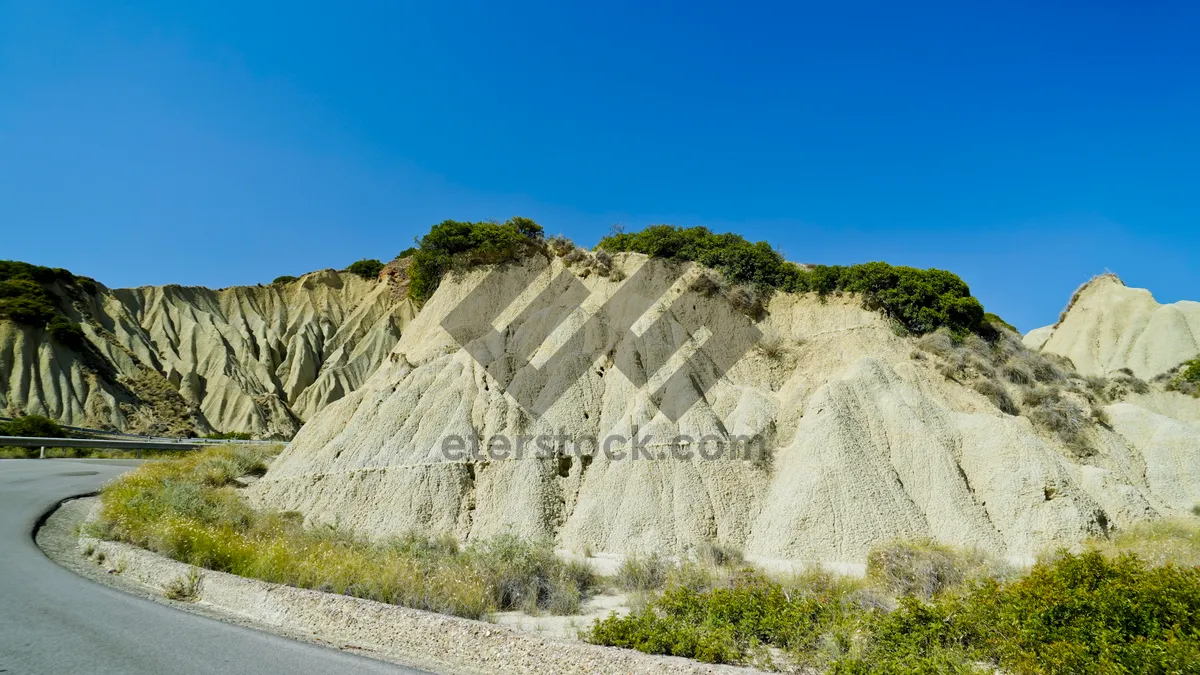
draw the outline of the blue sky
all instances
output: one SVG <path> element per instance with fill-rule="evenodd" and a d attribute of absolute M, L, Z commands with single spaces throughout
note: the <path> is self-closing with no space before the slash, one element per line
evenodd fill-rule
<path fill-rule="evenodd" d="M 848 263 L 876 260 L 956 271 L 986 305 L 1024 330 L 1053 321 L 1076 285 L 1107 268 L 1165 301 L 1200 298 L 1200 56 L 1200 7 L 1187 2 L 631 3 L 279 3 L 227 2 L 116 3 L 0 2 L 0 257 L 68 268 L 115 286 L 174 283 L 220 286 L 259 282 L 370 257 L 389 259 L 438 220 L 527 217 L 590 246 L 616 222 L 635 229 L 651 223 L 701 224 L 771 241 L 796 262 Z"/>

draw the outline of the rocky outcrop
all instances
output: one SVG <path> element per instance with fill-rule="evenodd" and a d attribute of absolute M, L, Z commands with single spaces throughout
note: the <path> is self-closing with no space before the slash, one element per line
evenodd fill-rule
<path fill-rule="evenodd" d="M 1069 358 L 1080 373 L 1092 376 L 1106 376 L 1122 369 L 1129 369 L 1136 376 L 1147 380 L 1164 373 L 1200 354 L 1200 302 L 1186 301 L 1163 305 L 1157 302 L 1148 290 L 1127 287 L 1115 275 L 1107 274 L 1095 278 L 1077 291 L 1059 323 L 1052 327 L 1037 329 L 1026 336 L 1026 344 L 1032 348 Z"/>
<path fill-rule="evenodd" d="M 506 532 L 554 538 L 565 549 L 608 553 L 684 553 L 709 540 L 729 543 L 760 559 L 861 562 L 871 547 L 891 539 L 924 537 L 1022 558 L 1144 519 L 1181 513 L 1200 499 L 1200 486 L 1185 466 L 1200 466 L 1200 449 L 1187 440 L 1190 422 L 1157 420 L 1174 404 L 1110 406 L 1111 427 L 1088 421 L 1089 454 L 1067 447 L 1059 436 L 1009 411 L 927 357 L 917 358 L 915 338 L 898 335 L 888 321 L 854 297 L 775 294 L 752 325 L 763 335 L 747 352 L 730 336 L 746 321 L 743 306 L 698 280 L 706 272 L 632 254 L 615 255 L 613 276 L 583 274 L 553 257 L 450 276 L 408 327 L 384 363 L 360 388 L 315 414 L 251 493 L 260 506 L 302 511 L 311 522 L 337 522 L 379 538 L 412 530 L 450 532 L 468 540 Z M 740 436 L 763 439 L 767 455 L 719 454 L 712 449 L 736 447 Z M 445 451 L 454 435 L 481 446 L 480 454 Z M 498 435 L 525 449 L 488 454 L 485 449 Z M 643 439 L 643 456 L 633 459 L 633 435 Z M 695 399 L 695 404 L 678 414 L 672 402 Z M 605 453 L 594 442 L 621 436 Z M 700 456 L 706 439 L 711 459 Z"/>
<path fill-rule="evenodd" d="M 93 295 L 64 302 L 68 315 L 81 326 L 87 339 L 83 350 L 66 349 L 41 331 L 0 320 L 0 408 L 10 413 L 45 414 L 68 424 L 165 433 L 248 432 L 259 437 L 290 438 L 304 420 L 361 385 L 382 362 L 416 311 L 391 281 L 365 280 L 354 275 L 325 269 L 288 283 L 221 289 L 173 286 L 97 290 Z"/>

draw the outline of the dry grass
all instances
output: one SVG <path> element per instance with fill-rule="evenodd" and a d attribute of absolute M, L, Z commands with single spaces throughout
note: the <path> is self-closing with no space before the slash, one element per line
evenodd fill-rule
<path fill-rule="evenodd" d="M 949 591 L 962 588 L 971 581 L 987 578 L 1004 578 L 1014 573 L 1008 566 L 977 551 L 957 549 L 925 540 L 893 542 L 876 548 L 869 553 L 867 561 L 867 579 L 882 590 L 900 596 L 913 596 L 928 600 Z"/>
<path fill-rule="evenodd" d="M 1171 564 L 1181 567 L 1200 567 L 1200 518 L 1194 517 L 1177 518 L 1139 522 L 1107 539 L 1099 539 L 1088 542 L 1088 546 L 1111 557 L 1126 553 L 1133 553 L 1151 566 L 1161 566 Z M 1194 510 L 1200 511 L 1200 505 Z"/>
<path fill-rule="evenodd" d="M 561 258 L 575 251 L 577 247 L 572 240 L 562 235 L 555 235 L 546 239 L 545 243 L 550 252 L 556 256 Z"/>
<path fill-rule="evenodd" d="M 924 335 L 918 340 L 914 358 L 921 361 L 930 356 L 937 371 L 947 378 L 971 387 L 987 398 L 1003 413 L 1027 416 L 1036 427 L 1060 440 L 1076 458 L 1095 455 L 1094 429 L 1098 426 L 1109 426 L 1109 421 L 1102 407 L 1131 395 L 1149 392 L 1151 386 L 1128 371 L 1116 373 L 1112 378 L 1084 377 L 1076 372 L 1069 360 L 1028 350 L 1016 334 L 1001 330 L 991 341 L 973 335 L 958 341 L 947 330 Z"/>
<path fill-rule="evenodd" d="M 556 557 L 550 541 L 530 541 L 509 535 L 476 543 L 462 551 L 452 538 L 411 535 L 382 542 L 367 541 L 337 527 L 305 528 L 300 514 L 289 512 L 256 512 L 247 506 L 234 486 L 240 477 L 262 470 L 266 458 L 259 448 L 221 446 L 179 460 L 146 465 L 106 486 L 102 492 L 100 520 L 90 530 L 94 535 L 138 545 L 195 566 L 283 584 L 345 594 L 414 608 L 479 619 L 498 611 L 518 609 L 530 612 L 574 613 L 597 582 L 591 569 L 584 564 L 565 562 Z"/>
<path fill-rule="evenodd" d="M 674 564 L 664 557 L 656 554 L 644 557 L 630 556 L 623 561 L 614 578 L 614 583 L 619 589 L 629 592 L 643 592 L 662 589 L 665 585 Z"/>
<path fill-rule="evenodd" d="M 698 562 L 711 568 L 730 568 L 740 566 L 745 559 L 741 549 L 731 544 L 708 541 L 698 547 L 695 552 L 695 557 Z"/>
<path fill-rule="evenodd" d="M 985 396 L 1004 413 L 1015 416 L 1019 414 L 1020 410 L 1012 400 L 1003 386 L 994 380 L 990 379 L 980 379 L 974 383 L 973 388 L 979 393 Z"/>
<path fill-rule="evenodd" d="M 163 589 L 164 597 L 173 600 L 187 602 L 191 602 L 199 599 L 202 585 L 202 576 L 197 569 L 192 569 L 187 576 L 178 577 L 167 584 Z"/>

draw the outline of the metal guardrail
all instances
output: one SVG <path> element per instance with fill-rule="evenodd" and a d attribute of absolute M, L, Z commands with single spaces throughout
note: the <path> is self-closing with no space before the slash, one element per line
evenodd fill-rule
<path fill-rule="evenodd" d="M 137 440 L 102 438 L 61 438 L 39 437 L 0 436 L 0 447 L 36 447 L 41 449 L 40 456 L 45 458 L 45 448 L 72 448 L 117 449 L 133 450 L 140 459 L 142 450 L 194 450 L 204 447 L 224 445 L 231 443 L 244 444 L 275 444 L 284 442 L 260 441 L 242 441 L 222 439 L 191 439 L 156 437 L 141 437 Z"/>
<path fill-rule="evenodd" d="M 189 450 L 218 443 L 206 442 L 202 439 L 149 440 L 145 441 L 108 439 L 29 437 L 0 436 L 0 446 L 68 448 L 91 448 L 147 450 Z"/>
<path fill-rule="evenodd" d="M 177 442 L 204 444 L 272 444 L 286 443 L 286 441 L 226 439 L 187 438 L 150 436 L 64 425 L 58 425 L 64 430 L 75 433 L 86 434 L 90 437 L 122 439 L 122 438 L 139 441 L 168 443 Z M 0 416 L 0 422 L 13 421 L 14 418 Z M 53 445 L 47 447 L 90 447 L 81 445 L 61 446 Z M 0 443 L 0 445 L 20 445 L 15 443 Z M 11 437 L 0 437 L 2 439 Z"/>

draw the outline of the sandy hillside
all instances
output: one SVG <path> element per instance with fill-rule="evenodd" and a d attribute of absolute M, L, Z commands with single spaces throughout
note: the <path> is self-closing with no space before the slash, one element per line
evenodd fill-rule
<path fill-rule="evenodd" d="M 1031 348 L 1067 357 L 1082 374 L 1103 377 L 1126 367 L 1140 378 L 1151 379 L 1200 354 L 1200 302 L 1186 301 L 1163 305 L 1157 302 L 1148 290 L 1127 287 L 1116 275 L 1106 274 L 1092 280 L 1077 291 L 1063 317 L 1057 325 L 1034 330 L 1027 335 L 1025 341 Z"/>
<path fill-rule="evenodd" d="M 1024 348 L 1014 333 L 990 347 L 975 337 L 958 346 L 937 334 L 921 339 L 898 335 L 886 319 L 852 297 L 775 294 L 755 327 L 765 336 L 748 354 L 730 346 L 744 315 L 691 266 L 680 280 L 670 264 L 624 253 L 615 260 L 624 282 L 593 274 L 565 274 L 562 259 L 537 257 L 497 273 L 482 269 L 449 277 L 404 332 L 385 362 L 361 387 L 314 415 L 253 491 L 260 505 L 301 511 L 313 522 L 339 522 L 378 537 L 412 530 L 449 531 L 466 540 L 505 532 L 552 537 L 565 549 L 601 553 L 683 553 L 710 539 L 730 543 L 759 558 L 857 562 L 882 540 L 925 536 L 1021 558 L 1140 520 L 1184 512 L 1200 499 L 1200 423 L 1170 413 L 1191 408 L 1174 393 L 1127 394 L 1117 386 L 1095 394 L 1079 378 Z M 635 424 L 654 450 L 671 454 L 676 437 L 760 435 L 771 449 L 767 459 L 614 459 L 586 448 L 582 458 L 559 440 L 552 456 L 495 460 L 449 459 L 440 450 L 448 435 L 479 438 L 557 433 L 568 439 L 628 433 Z M 701 399 L 676 421 L 658 409 L 699 392 Z M 487 311 L 454 311 L 464 304 L 504 311 L 490 324 Z M 615 311 L 599 315 L 596 308 L 620 293 Z M 1131 399 L 1164 399 L 1152 409 Z M 576 282 L 586 288 L 578 308 Z M 534 402 L 532 415 L 517 400 Z"/>
<path fill-rule="evenodd" d="M 328 270 L 315 272 L 290 283 L 216 290 L 175 286 L 111 289 L 100 287 L 95 295 L 73 299 L 68 310 L 88 338 L 84 351 L 69 350 L 37 330 L 0 320 L 0 412 L 43 414 L 68 424 L 175 434 L 243 431 L 262 437 L 291 437 L 306 419 L 363 383 L 384 359 L 416 312 L 396 284 Z"/>

